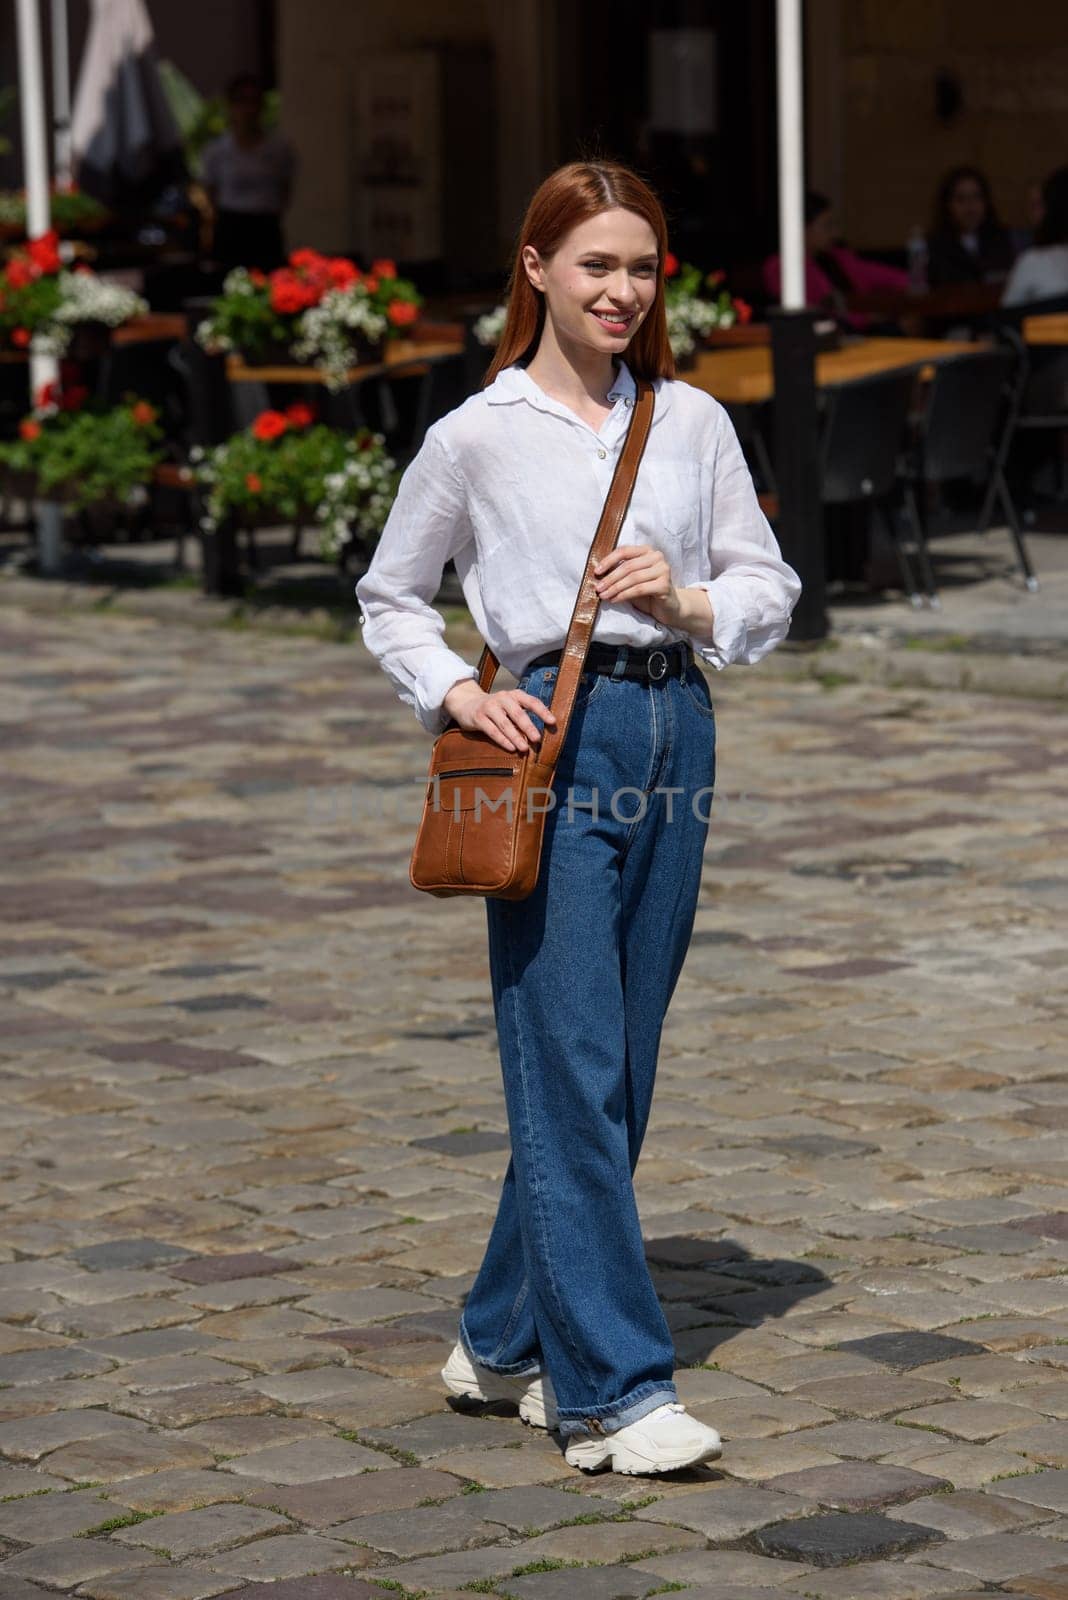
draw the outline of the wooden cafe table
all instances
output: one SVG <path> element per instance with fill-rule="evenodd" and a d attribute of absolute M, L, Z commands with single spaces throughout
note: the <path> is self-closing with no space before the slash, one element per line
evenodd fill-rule
<path fill-rule="evenodd" d="M 1022 325 L 1022 332 L 1025 343 L 1030 346 L 1068 346 L 1068 313 L 1057 313 L 1045 314 L 1024 318 Z"/>
<path fill-rule="evenodd" d="M 899 338 L 862 338 L 816 356 L 816 384 L 821 389 L 897 370 L 913 369 L 928 379 L 936 362 L 983 349 L 987 346 L 972 342 Z M 743 406 L 765 403 L 775 397 L 770 345 L 746 345 L 733 348 L 706 350 L 698 354 L 694 368 L 679 375 L 724 404 Z"/>

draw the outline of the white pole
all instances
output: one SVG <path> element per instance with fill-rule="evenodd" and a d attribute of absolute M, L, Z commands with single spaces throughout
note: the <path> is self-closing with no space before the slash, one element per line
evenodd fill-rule
<path fill-rule="evenodd" d="M 805 307 L 803 66 L 801 17 L 801 0 L 776 0 L 779 194 L 779 221 L 782 306 L 789 311 Z"/>
<path fill-rule="evenodd" d="M 32 239 L 48 232 L 50 225 L 50 205 L 45 100 L 38 0 L 16 0 L 19 72 L 19 84 L 24 184 L 26 193 L 27 235 Z M 58 572 L 62 562 L 61 520 L 57 509 L 42 502 L 37 506 L 38 564 L 42 572 Z M 55 381 L 58 376 L 58 361 L 31 345 L 29 368 L 31 396 L 35 398 L 43 385 Z"/>
<path fill-rule="evenodd" d="M 51 0 L 53 115 L 53 146 L 55 179 L 58 186 L 68 187 L 72 180 L 71 133 L 71 96 L 67 0 Z"/>

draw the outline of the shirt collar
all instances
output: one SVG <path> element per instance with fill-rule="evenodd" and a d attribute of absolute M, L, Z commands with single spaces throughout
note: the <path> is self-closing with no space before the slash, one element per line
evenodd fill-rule
<path fill-rule="evenodd" d="M 494 381 L 483 393 L 488 404 L 511 404 L 522 400 L 538 409 L 556 411 L 560 409 L 559 403 L 546 394 L 529 375 L 523 365 L 514 363 L 500 372 Z M 610 401 L 635 398 L 637 390 L 634 378 L 625 362 L 621 358 L 618 374 L 606 397 Z"/>

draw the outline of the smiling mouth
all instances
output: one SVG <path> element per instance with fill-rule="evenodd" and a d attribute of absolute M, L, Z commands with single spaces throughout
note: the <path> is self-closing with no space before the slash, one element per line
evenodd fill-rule
<path fill-rule="evenodd" d="M 620 313 L 607 313 L 595 310 L 591 313 L 600 324 L 610 332 L 621 333 L 627 331 L 635 319 L 635 313 L 626 314 Z"/>

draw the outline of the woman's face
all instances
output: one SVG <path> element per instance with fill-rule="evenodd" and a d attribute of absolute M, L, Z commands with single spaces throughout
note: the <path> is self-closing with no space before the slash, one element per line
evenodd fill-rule
<path fill-rule="evenodd" d="M 581 223 L 566 235 L 552 256 L 542 256 L 531 246 L 525 246 L 521 257 L 530 282 L 545 295 L 547 313 L 561 346 L 578 345 L 601 354 L 623 353 L 655 301 L 657 290 L 658 247 L 653 228 L 638 214 L 616 207 Z"/>
<path fill-rule="evenodd" d="M 974 178 L 966 177 L 959 180 L 954 186 L 949 197 L 948 209 L 952 224 L 959 233 L 965 234 L 974 233 L 982 226 L 986 216 L 986 205 L 981 185 Z"/>

